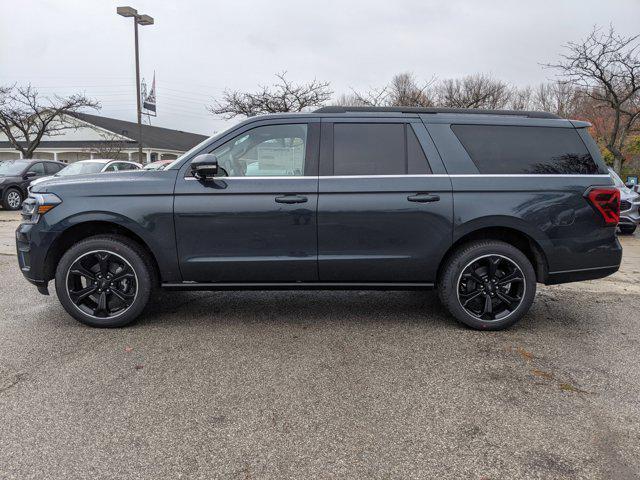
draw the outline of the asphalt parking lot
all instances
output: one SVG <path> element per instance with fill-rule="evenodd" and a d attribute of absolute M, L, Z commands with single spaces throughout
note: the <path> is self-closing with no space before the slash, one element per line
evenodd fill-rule
<path fill-rule="evenodd" d="M 42 297 L 21 277 L 13 250 L 13 235 L 18 215 L 0 210 L 0 479 L 85 478 L 99 479 L 220 478 L 236 479 L 329 478 L 405 479 L 414 478 L 517 479 L 640 479 L 640 236 L 624 238 L 624 266 L 620 273 L 604 280 L 556 287 L 541 287 L 531 313 L 509 332 L 477 332 L 461 327 L 448 317 L 432 292 L 229 292 L 167 293 L 158 297 L 136 325 L 120 330 L 94 330 L 70 319 L 54 297 Z"/>

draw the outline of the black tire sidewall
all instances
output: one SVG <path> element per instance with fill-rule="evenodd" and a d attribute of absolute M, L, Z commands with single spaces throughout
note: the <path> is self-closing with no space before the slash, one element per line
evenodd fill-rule
<path fill-rule="evenodd" d="M 2 204 L 3 208 L 7 210 L 14 211 L 20 210 L 22 202 L 24 199 L 24 197 L 21 191 L 17 188 L 13 187 L 8 187 L 4 192 L 2 198 Z M 15 192 L 19 194 L 21 200 L 20 205 L 16 208 L 11 208 L 8 203 L 8 196 L 10 192 Z"/>
<path fill-rule="evenodd" d="M 135 244 L 127 239 L 118 237 L 99 236 L 90 238 L 75 244 L 64 254 L 57 266 L 55 278 L 56 293 L 61 304 L 70 315 L 82 323 L 95 327 L 120 327 L 131 323 L 141 314 L 148 302 L 152 288 L 152 275 L 143 251 Z M 90 316 L 79 310 L 71 300 L 67 291 L 66 280 L 67 273 L 72 264 L 81 256 L 95 250 L 103 250 L 112 252 L 124 258 L 131 266 L 135 272 L 137 279 L 137 296 L 133 303 L 126 312 L 112 319 L 100 319 Z"/>
<path fill-rule="evenodd" d="M 457 320 L 472 328 L 480 330 L 499 330 L 507 328 L 517 322 L 527 313 L 533 302 L 536 290 L 536 276 L 532 265 L 528 258 L 519 250 L 511 245 L 504 242 L 487 240 L 475 242 L 461 246 L 449 259 L 443 271 L 439 284 L 439 293 L 440 299 L 443 304 Z M 459 302 L 457 294 L 459 277 L 465 267 L 476 258 L 492 254 L 501 255 L 514 262 L 521 270 L 525 278 L 525 293 L 522 301 L 515 311 L 506 318 L 494 321 L 487 321 L 481 320 L 468 313 Z"/>
<path fill-rule="evenodd" d="M 634 233 L 636 230 L 637 226 L 628 226 L 624 225 L 626 226 L 619 226 L 621 234 L 630 235 Z"/>

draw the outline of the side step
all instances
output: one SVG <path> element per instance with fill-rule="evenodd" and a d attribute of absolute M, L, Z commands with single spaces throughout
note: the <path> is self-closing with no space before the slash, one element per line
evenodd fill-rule
<path fill-rule="evenodd" d="M 394 283 L 380 282 L 354 283 L 348 282 L 299 282 L 277 283 L 239 283 L 234 282 L 230 283 L 224 282 L 203 283 L 197 282 L 179 282 L 175 283 L 164 283 L 161 285 L 163 289 L 172 290 L 194 290 L 192 291 L 205 290 L 219 291 L 226 290 L 425 290 L 434 288 L 434 283 L 392 282 Z"/>

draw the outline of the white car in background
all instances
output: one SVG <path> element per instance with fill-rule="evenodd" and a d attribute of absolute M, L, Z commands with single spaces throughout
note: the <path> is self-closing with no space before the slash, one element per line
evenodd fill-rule
<path fill-rule="evenodd" d="M 71 164 L 58 171 L 55 175 L 39 178 L 31 182 L 29 188 L 29 192 L 33 186 L 53 178 L 68 176 L 99 173 L 106 172 L 113 172 L 137 170 L 143 169 L 141 165 L 137 163 L 128 161 L 108 159 L 93 159 L 78 161 Z"/>

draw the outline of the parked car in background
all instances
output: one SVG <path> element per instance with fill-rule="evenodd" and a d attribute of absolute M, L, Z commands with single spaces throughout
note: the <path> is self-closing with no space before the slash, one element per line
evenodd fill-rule
<path fill-rule="evenodd" d="M 40 178 L 52 175 L 58 172 L 66 165 L 62 163 L 48 160 L 34 159 L 18 159 L 16 160 L 5 160 L 0 163 L 0 201 L 3 208 L 10 210 L 18 210 L 28 193 L 28 188 L 30 184 Z"/>
<path fill-rule="evenodd" d="M 138 163 L 126 161 L 109 159 L 92 159 L 79 161 L 66 165 L 54 175 L 43 177 L 32 182 L 31 186 L 44 182 L 53 178 L 107 172 L 118 172 L 135 170 L 139 170 L 143 167 Z"/>
<path fill-rule="evenodd" d="M 142 170 L 149 170 L 156 171 L 163 170 L 175 160 L 162 160 L 154 162 L 145 165 Z"/>
<path fill-rule="evenodd" d="M 636 193 L 636 191 L 628 187 L 611 167 L 607 167 L 616 187 L 620 190 L 620 220 L 618 226 L 622 234 L 633 234 L 635 231 L 640 220 L 640 194 Z"/>

